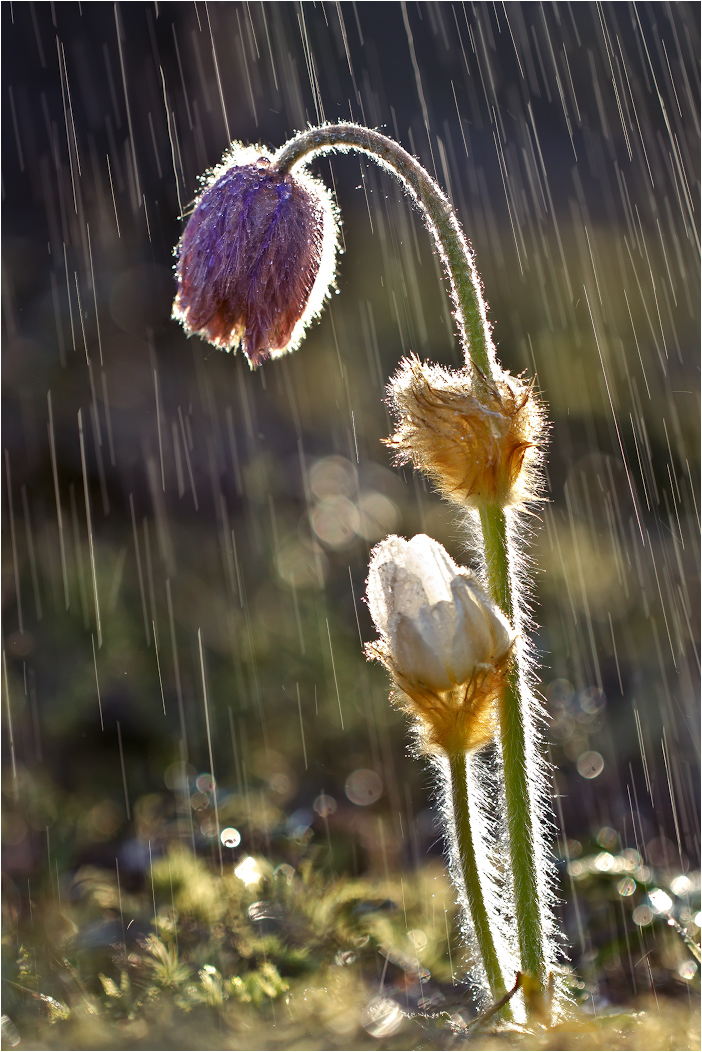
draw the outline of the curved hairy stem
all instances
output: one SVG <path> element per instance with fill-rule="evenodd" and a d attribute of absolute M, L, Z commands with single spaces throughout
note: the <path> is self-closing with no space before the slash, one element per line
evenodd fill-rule
<path fill-rule="evenodd" d="M 364 153 L 399 178 L 423 214 L 426 225 L 433 236 L 448 278 L 456 317 L 463 346 L 468 348 L 470 360 L 482 374 L 489 375 L 494 364 L 494 350 L 486 337 L 487 322 L 480 281 L 470 248 L 450 203 L 434 181 L 420 164 L 396 142 L 378 132 L 350 123 L 344 123 L 313 128 L 296 136 L 281 148 L 273 159 L 273 166 L 280 171 L 289 171 L 312 155 L 334 152 L 354 151 Z"/>
<path fill-rule="evenodd" d="M 467 365 L 472 366 L 475 384 L 501 376 L 490 334 L 481 285 L 471 250 L 448 200 L 421 165 L 395 142 L 379 133 L 351 123 L 310 128 L 285 144 L 273 159 L 273 166 L 285 172 L 315 155 L 336 151 L 358 151 L 368 155 L 400 180 L 420 210 L 437 247 L 447 275 Z M 523 658 L 518 651 L 501 699 L 500 713 L 507 816 L 522 970 L 545 989 L 547 968 L 544 923 L 543 880 L 539 878 L 538 867 L 543 856 L 532 772 L 537 768 L 536 748 L 530 726 Z M 518 590 L 513 584 L 515 554 L 512 550 L 503 507 L 486 503 L 480 515 L 488 584 L 492 597 L 518 633 L 521 621 Z M 463 841 L 461 858 L 467 858 L 473 848 L 467 804 L 467 789 L 464 757 L 450 760 L 457 834 Z M 489 923 L 478 882 L 471 892 L 466 882 L 478 940 L 482 925 L 489 934 Z M 481 949 L 491 984 L 502 982 L 494 949 L 486 935 Z"/>

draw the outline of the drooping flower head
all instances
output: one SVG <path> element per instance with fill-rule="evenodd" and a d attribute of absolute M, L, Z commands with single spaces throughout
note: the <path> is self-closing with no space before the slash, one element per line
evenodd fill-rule
<path fill-rule="evenodd" d="M 318 314 L 333 284 L 337 244 L 336 212 L 329 193 L 323 185 L 304 172 L 294 174 L 277 172 L 264 148 L 233 144 L 221 164 L 208 175 L 177 248 L 178 262 L 176 268 L 178 287 L 172 316 L 180 321 L 188 334 L 198 334 L 219 349 L 234 350 L 241 347 L 252 368 L 292 350 L 299 344 L 308 324 Z"/>
<path fill-rule="evenodd" d="M 439 749 L 450 754 L 477 748 L 491 740 L 495 733 L 495 706 L 513 644 L 513 636 L 505 618 L 490 600 L 474 573 L 456 565 L 442 546 L 427 535 L 417 535 L 409 541 L 392 535 L 376 546 L 371 557 L 367 588 L 368 606 L 381 638 L 367 647 L 368 656 L 380 660 L 391 673 L 401 692 L 396 701 L 417 719 L 422 746 L 429 751 Z"/>

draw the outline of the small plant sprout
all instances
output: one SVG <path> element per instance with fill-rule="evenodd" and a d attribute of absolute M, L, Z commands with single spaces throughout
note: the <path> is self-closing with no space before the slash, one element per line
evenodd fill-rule
<path fill-rule="evenodd" d="M 353 123 L 313 127 L 293 137 L 275 154 L 236 145 L 207 179 L 180 243 L 174 313 L 188 330 L 227 350 L 241 346 L 252 368 L 297 346 L 311 317 L 318 313 L 331 286 L 336 253 L 335 212 L 327 192 L 305 170 L 317 154 L 360 151 L 398 178 L 423 218 L 446 274 L 465 365 L 454 372 L 409 357 L 389 384 L 387 400 L 397 427 L 388 442 L 396 457 L 426 473 L 446 498 L 461 507 L 484 564 L 480 578 L 456 566 L 441 547 L 428 537 L 389 538 L 372 553 L 369 581 L 369 604 L 381 638 L 366 650 L 389 669 L 397 689 L 396 701 L 414 715 L 420 743 L 440 772 L 451 870 L 462 902 L 467 905 L 483 966 L 483 998 L 502 999 L 519 971 L 527 1007 L 538 1017 L 560 957 L 552 911 L 552 870 L 545 841 L 551 827 L 547 776 L 539 745 L 539 704 L 532 689 L 527 631 L 528 582 L 520 517 L 542 493 L 541 459 L 548 429 L 532 385 L 504 371 L 498 363 L 473 255 L 448 199 L 416 159 L 386 136 Z M 497 761 L 483 759 L 478 750 L 497 734 Z"/>

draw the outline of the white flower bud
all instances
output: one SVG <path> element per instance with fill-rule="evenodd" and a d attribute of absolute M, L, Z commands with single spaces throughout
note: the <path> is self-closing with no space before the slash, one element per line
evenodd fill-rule
<path fill-rule="evenodd" d="M 512 644 L 512 634 L 506 619 L 490 600 L 475 575 L 455 564 L 440 544 L 424 534 L 407 541 L 397 536 L 388 537 L 372 552 L 367 589 L 369 609 L 382 639 L 369 647 L 369 653 L 387 665 L 421 723 L 425 744 L 445 749 L 477 747 L 493 736 L 492 712 Z"/>
<path fill-rule="evenodd" d="M 425 535 L 417 535 L 410 542 L 396 536 L 389 537 L 375 548 L 371 559 L 368 582 L 368 601 L 371 614 L 378 630 L 384 638 L 398 672 L 410 682 L 440 691 L 465 683 L 503 658 L 509 650 L 511 643 L 509 626 L 472 573 L 457 566 L 438 542 Z"/>

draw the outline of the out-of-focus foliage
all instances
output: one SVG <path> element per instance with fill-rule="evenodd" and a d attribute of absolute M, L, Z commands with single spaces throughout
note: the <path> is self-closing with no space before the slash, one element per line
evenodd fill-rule
<path fill-rule="evenodd" d="M 327 849 L 310 849 L 296 867 L 229 848 L 221 862 L 216 853 L 207 861 L 177 843 L 151 861 L 145 886 L 132 889 L 120 874 L 86 866 L 33 904 L 30 920 L 21 917 L 8 898 L 3 944 L 5 1047 L 80 1048 L 415 1048 L 465 1048 L 520 1047 L 599 1048 L 695 1048 L 695 1013 L 677 1006 L 674 1017 L 666 1001 L 681 983 L 700 989 L 693 955 L 668 921 L 676 912 L 699 939 L 699 873 L 687 878 L 651 871 L 634 852 L 601 852 L 569 861 L 568 875 L 579 887 L 580 919 L 601 942 L 582 970 L 583 979 L 570 978 L 575 1008 L 569 1021 L 550 1031 L 547 1044 L 493 1019 L 481 1023 L 465 979 L 470 970 L 454 931 L 453 894 L 439 863 L 400 877 L 350 880 L 330 873 Z M 633 969 L 640 982 L 639 1013 L 607 1010 L 600 977 L 604 970 L 612 997 L 627 974 L 619 955 L 638 953 L 644 945 L 649 949 Z M 617 902 L 625 922 L 618 940 L 602 917 Z M 647 999 L 654 981 L 659 998 L 655 1011 Z M 697 920 L 686 917 L 684 902 L 693 902 Z"/>

